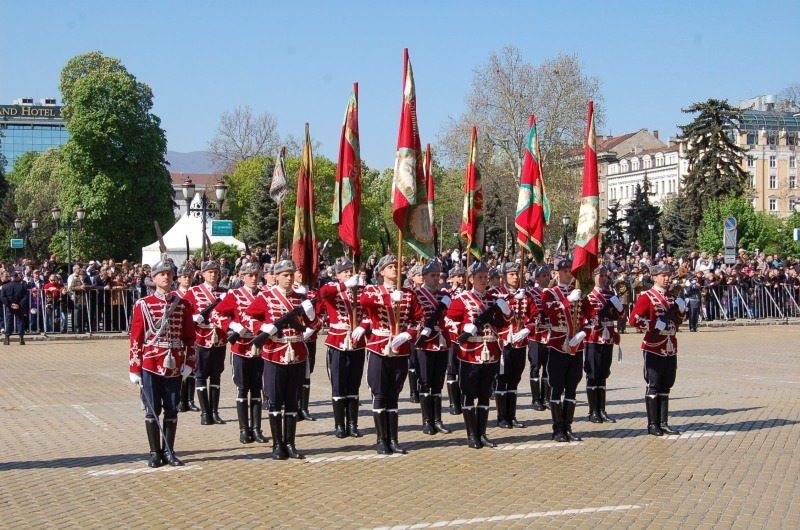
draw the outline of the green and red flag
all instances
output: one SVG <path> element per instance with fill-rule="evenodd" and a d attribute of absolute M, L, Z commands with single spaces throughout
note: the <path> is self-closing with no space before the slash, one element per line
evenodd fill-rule
<path fill-rule="evenodd" d="M 292 259 L 302 274 L 303 284 L 312 285 L 316 282 L 319 272 L 319 260 L 314 218 L 313 163 L 313 156 L 308 123 L 305 123 L 305 140 L 302 153 L 302 158 L 298 178 L 296 205 L 292 246 L 291 251 Z"/>
<path fill-rule="evenodd" d="M 431 168 L 432 164 L 431 148 L 430 144 L 427 144 L 425 153 L 424 164 L 423 163 L 427 194 L 427 205 L 430 223 L 431 223 L 431 232 L 433 237 L 434 249 L 435 249 L 434 254 L 438 254 L 436 250 L 437 230 L 435 220 L 435 189 L 433 176 Z"/>
<path fill-rule="evenodd" d="M 592 100 L 589 105 L 584 164 L 582 198 L 579 212 L 573 258 L 572 273 L 581 286 L 591 286 L 593 282 L 593 272 L 598 264 L 599 218 L 599 191 L 596 146 L 596 135 Z"/>
<path fill-rule="evenodd" d="M 358 122 L 358 84 L 354 83 L 345 114 L 342 129 L 334 192 L 332 215 L 332 225 L 338 225 L 338 232 L 343 243 L 352 249 L 354 262 L 358 263 L 361 252 L 360 239 L 361 185 L 362 167 L 361 163 Z"/>
<path fill-rule="evenodd" d="M 544 257 L 544 226 L 549 223 L 550 209 L 545 190 L 541 169 L 541 160 L 535 116 L 531 114 L 529 123 L 530 129 L 526 145 L 526 150 L 520 185 L 515 222 L 517 230 L 517 240 L 522 247 L 526 248 L 532 253 L 537 264 L 543 263 Z"/>
<path fill-rule="evenodd" d="M 470 153 L 466 168 L 465 192 L 460 233 L 467 241 L 467 250 L 475 256 L 478 260 L 482 259 L 482 255 L 484 244 L 483 194 L 481 174 L 478 168 L 477 151 L 477 129 L 473 125 L 472 129 Z"/>
<path fill-rule="evenodd" d="M 403 94 L 393 186 L 393 219 L 395 224 L 402 233 L 404 239 L 416 253 L 429 259 L 434 257 L 432 223 L 429 215 L 427 193 L 416 111 L 416 96 L 412 69 L 408 56 L 408 49 L 404 49 L 404 73 Z"/>

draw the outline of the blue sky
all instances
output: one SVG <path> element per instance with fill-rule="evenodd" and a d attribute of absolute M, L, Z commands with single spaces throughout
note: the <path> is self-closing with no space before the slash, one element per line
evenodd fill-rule
<path fill-rule="evenodd" d="M 679 109 L 710 97 L 738 100 L 778 91 L 800 80 L 797 64 L 798 36 L 792 28 L 800 18 L 800 2 L 759 3 L 734 1 L 606 2 L 431 2 L 393 2 L 141 1 L 3 1 L 0 5 L 0 103 L 9 104 L 17 97 L 61 97 L 57 89 L 60 70 L 71 57 L 94 49 L 121 59 L 127 69 L 154 89 L 156 113 L 166 131 L 170 150 L 185 152 L 204 149 L 213 136 L 222 111 L 249 104 L 256 113 L 267 111 L 277 118 L 280 134 L 301 137 L 306 120 L 324 155 L 336 159 L 342 117 L 353 80 L 359 82 L 362 157 L 372 168 L 393 166 L 401 99 L 403 47 L 409 47 L 417 88 L 419 124 L 423 142 L 434 143 L 448 117 L 462 114 L 475 67 L 486 62 L 489 54 L 509 44 L 520 48 L 526 60 L 536 65 L 561 53 L 577 54 L 586 73 L 600 78 L 607 119 L 602 134 L 621 134 L 644 128 L 660 130 L 662 139 L 677 133 L 677 125 L 690 121 Z"/>

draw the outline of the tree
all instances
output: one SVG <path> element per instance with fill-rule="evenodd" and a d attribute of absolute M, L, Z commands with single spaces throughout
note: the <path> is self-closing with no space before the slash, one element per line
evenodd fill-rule
<path fill-rule="evenodd" d="M 658 245 L 659 237 L 661 230 L 659 219 L 660 215 L 660 211 L 658 207 L 650 203 L 650 184 L 646 174 L 644 180 L 641 184 L 637 183 L 633 198 L 626 211 L 627 232 L 630 241 L 639 240 L 649 252 L 652 235 L 652 247 L 655 252 Z M 648 228 L 650 224 L 654 225 L 653 231 Z"/>
<path fill-rule="evenodd" d="M 73 216 L 78 205 L 83 204 L 86 209 L 85 229 L 74 236 L 75 253 L 86 256 L 111 255 L 121 259 L 140 255 L 140 248 L 152 240 L 152 221 L 157 220 L 165 231 L 174 223 L 173 191 L 165 160 L 166 138 L 158 117 L 152 113 L 153 95 L 149 86 L 136 80 L 116 58 L 106 57 L 97 51 L 71 58 L 62 71 L 60 87 L 65 105 L 63 112 L 70 138 L 61 148 L 63 162 L 66 170 L 63 176 L 59 203 L 65 216 Z M 64 233 L 58 233 L 53 244 L 64 253 Z"/>
<path fill-rule="evenodd" d="M 734 138 L 740 122 L 740 112 L 729 105 L 726 100 L 709 99 L 707 102 L 695 103 L 682 112 L 687 113 L 699 113 L 689 125 L 680 126 L 682 133 L 681 141 L 686 142 L 686 158 L 688 162 L 689 171 L 683 183 L 686 200 L 686 213 L 692 233 L 696 232 L 700 226 L 705 208 L 709 201 L 716 199 L 723 199 L 732 194 L 736 196 L 744 195 L 748 187 L 749 179 L 748 173 L 740 166 L 746 150 L 736 145 Z"/>
<path fill-rule="evenodd" d="M 249 172 L 256 179 L 250 197 L 244 197 L 239 190 L 234 192 L 234 202 L 239 202 L 247 206 L 241 219 L 240 235 L 243 240 L 250 245 L 259 245 L 269 243 L 275 245 L 277 241 L 278 219 L 278 206 L 269 195 L 269 191 L 274 167 L 274 160 L 263 157 L 258 157 L 248 162 Z M 291 204 L 288 193 L 284 200 L 284 209 Z M 285 236 L 287 232 L 284 228 L 282 247 L 287 248 Z M 290 183 L 291 191 L 291 179 L 287 173 L 287 179 Z M 238 165 L 235 174 L 240 172 Z M 259 164 L 261 171 L 256 171 Z"/>
<path fill-rule="evenodd" d="M 249 106 L 240 106 L 231 111 L 227 111 L 222 114 L 215 136 L 208 144 L 211 159 L 222 171 L 231 171 L 239 162 L 247 160 L 257 156 L 265 156 L 275 154 L 279 146 L 279 138 L 277 134 L 277 120 L 267 112 L 256 116 Z"/>
<path fill-rule="evenodd" d="M 243 234 L 245 219 L 254 206 L 253 203 L 260 191 L 264 192 L 265 197 L 269 198 L 268 192 L 274 166 L 273 160 L 263 156 L 258 156 L 247 160 L 241 161 L 236 165 L 235 170 L 226 177 L 226 182 L 229 186 L 226 201 L 226 218 L 232 220 L 239 233 Z M 265 191 L 258 188 L 265 182 L 260 182 L 263 176 L 267 177 Z M 263 238 L 251 238 L 247 243 L 254 242 Z M 262 208 L 267 205 L 259 205 L 255 208 Z M 255 235 L 248 232 L 250 236 Z"/>
<path fill-rule="evenodd" d="M 788 104 L 787 107 L 796 107 L 800 106 L 800 83 L 792 83 L 781 91 L 778 95 L 779 101 L 784 104 Z"/>
<path fill-rule="evenodd" d="M 662 205 L 661 225 L 663 230 L 662 239 L 669 254 L 679 256 L 690 253 L 696 246 L 696 236 L 692 231 L 685 213 L 685 195 L 680 195 L 673 198 L 665 199 Z"/>
<path fill-rule="evenodd" d="M 724 220 L 729 216 L 734 216 L 737 221 L 737 246 L 752 251 L 757 248 L 768 253 L 778 252 L 778 233 L 777 229 L 780 223 L 778 219 L 764 212 L 756 212 L 751 203 L 745 198 L 731 195 L 725 198 L 710 201 L 706 207 L 701 227 L 698 234 L 698 245 L 701 250 L 715 254 L 723 250 L 723 240 Z"/>
<path fill-rule="evenodd" d="M 608 207 L 608 215 L 605 221 L 600 226 L 605 230 L 604 243 L 606 247 L 615 243 L 621 239 L 624 231 L 623 221 L 620 217 L 620 206 L 618 200 L 613 203 L 610 203 Z"/>

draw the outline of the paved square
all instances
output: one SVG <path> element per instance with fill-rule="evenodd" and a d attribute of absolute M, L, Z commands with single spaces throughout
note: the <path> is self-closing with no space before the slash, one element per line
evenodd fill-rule
<path fill-rule="evenodd" d="M 146 465 L 147 445 L 137 391 L 127 377 L 127 342 L 123 340 L 33 342 L 0 348 L 0 528 L 57 527 L 284 527 L 349 528 L 466 526 L 473 528 L 573 527 L 578 528 L 797 528 L 800 524 L 799 480 L 800 472 L 800 364 L 798 360 L 799 326 L 706 328 L 697 333 L 681 333 L 678 375 L 671 403 L 671 424 L 685 432 L 679 438 L 646 436 L 640 334 L 623 335 L 624 362 L 611 366 L 608 413 L 620 420 L 615 424 L 592 424 L 585 420 L 586 404 L 579 402 L 574 429 L 585 436 L 582 443 L 551 443 L 549 413 L 530 410 L 526 379 L 519 416 L 529 428 L 509 430 L 490 428 L 488 435 L 500 444 L 497 449 L 467 449 L 461 418 L 445 414 L 445 423 L 457 428 L 451 435 L 423 436 L 418 411 L 403 392 L 400 442 L 411 451 L 405 456 L 379 457 L 374 452 L 374 434 L 365 384 L 362 388 L 362 438 L 335 439 L 322 346 L 312 384 L 312 412 L 319 421 L 298 424 L 298 448 L 308 456 L 305 461 L 270 461 L 271 444 L 239 445 L 235 409 L 235 391 L 227 366 L 223 382 L 222 426 L 200 426 L 198 413 L 180 414 L 176 448 L 186 467 L 151 470 Z"/>

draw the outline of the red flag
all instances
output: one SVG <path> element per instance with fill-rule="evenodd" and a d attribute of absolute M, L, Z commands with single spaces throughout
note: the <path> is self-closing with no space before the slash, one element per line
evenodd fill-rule
<path fill-rule="evenodd" d="M 531 114 L 529 124 L 530 130 L 526 146 L 526 150 L 520 185 L 515 222 L 518 233 L 517 239 L 520 245 L 528 249 L 534 256 L 536 263 L 541 264 L 544 259 L 544 226 L 549 223 L 550 211 L 549 203 L 546 196 L 541 170 L 541 160 L 535 116 Z"/>
<path fill-rule="evenodd" d="M 472 131 L 470 153 L 466 169 L 465 192 L 460 233 L 467 241 L 467 248 L 479 261 L 482 257 L 484 238 L 483 215 L 483 195 L 481 174 L 478 168 L 477 151 L 477 128 L 473 126 Z"/>
<path fill-rule="evenodd" d="M 572 272 L 580 285 L 588 286 L 592 284 L 593 278 L 593 270 L 598 266 L 599 216 L 599 191 L 596 147 L 596 135 L 593 111 L 593 102 L 589 101 L 589 106 L 585 152 L 582 198 L 580 206 L 574 250 Z"/>
<path fill-rule="evenodd" d="M 435 191 L 433 175 L 431 169 L 432 163 L 431 148 L 430 144 L 427 143 L 423 167 L 426 182 L 427 196 L 427 205 L 431 227 L 431 231 L 434 239 L 434 247 L 436 247 L 437 231 L 435 220 Z"/>
<path fill-rule="evenodd" d="M 361 253 L 360 240 L 361 184 L 362 169 L 360 155 L 360 149 L 358 123 L 358 84 L 354 83 L 344 118 L 342 129 L 334 192 L 334 199 L 332 215 L 332 224 L 339 225 L 338 232 L 342 241 L 353 250 L 354 262 L 358 263 L 358 257 Z"/>
<path fill-rule="evenodd" d="M 293 260 L 302 274 L 302 282 L 307 285 L 312 285 L 316 282 L 319 272 L 319 260 L 314 219 L 313 163 L 313 156 L 308 123 L 305 123 L 305 140 L 303 148 L 301 164 L 298 177 L 297 198 L 292 247 L 291 253 Z"/>

